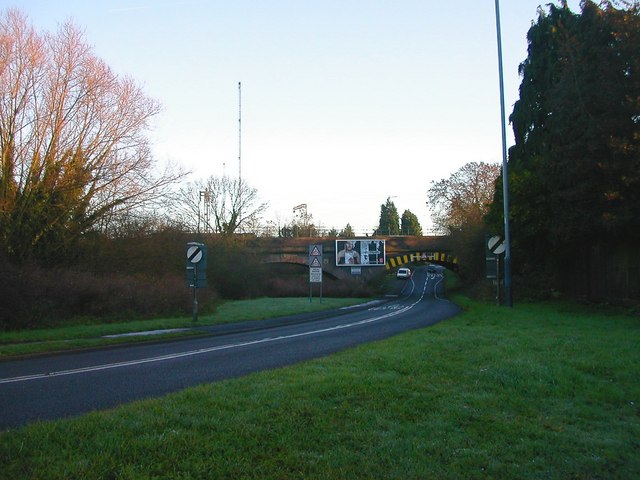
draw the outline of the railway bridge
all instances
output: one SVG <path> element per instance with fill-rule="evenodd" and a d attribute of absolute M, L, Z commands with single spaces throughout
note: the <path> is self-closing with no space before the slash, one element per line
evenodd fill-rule
<path fill-rule="evenodd" d="M 402 265 L 418 262 L 435 263 L 453 270 L 457 269 L 458 263 L 456 256 L 449 246 L 450 240 L 448 236 L 377 236 L 351 239 L 343 238 L 338 239 L 334 238 L 301 237 L 293 238 L 256 238 L 251 243 L 256 252 L 262 257 L 264 263 L 270 264 L 279 263 L 295 264 L 309 266 L 309 246 L 314 245 L 321 245 L 323 253 L 322 270 L 326 274 L 339 279 L 352 278 L 356 276 L 366 279 L 383 271 L 392 270 Z M 336 259 L 336 243 L 350 240 L 366 243 L 384 240 L 386 255 L 384 259 L 374 265 L 338 265 Z"/>

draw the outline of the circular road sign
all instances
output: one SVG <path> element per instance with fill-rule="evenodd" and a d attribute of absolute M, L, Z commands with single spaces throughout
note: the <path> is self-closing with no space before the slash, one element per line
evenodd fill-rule
<path fill-rule="evenodd" d="M 190 246 L 187 250 L 186 254 L 187 258 L 190 262 L 195 264 L 201 261 L 203 257 L 203 253 L 201 247 L 199 246 Z"/>
<path fill-rule="evenodd" d="M 497 235 L 492 237 L 488 240 L 488 248 L 491 253 L 498 255 L 504 253 L 506 249 L 506 245 L 504 241 L 500 236 Z"/>

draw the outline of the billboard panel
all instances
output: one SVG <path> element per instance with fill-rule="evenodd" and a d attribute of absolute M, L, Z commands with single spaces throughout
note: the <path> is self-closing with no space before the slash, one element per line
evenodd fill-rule
<path fill-rule="evenodd" d="M 386 261 L 385 246 L 385 240 L 371 239 L 338 239 L 336 242 L 336 266 L 351 266 L 355 265 L 366 266 L 384 266 Z"/>

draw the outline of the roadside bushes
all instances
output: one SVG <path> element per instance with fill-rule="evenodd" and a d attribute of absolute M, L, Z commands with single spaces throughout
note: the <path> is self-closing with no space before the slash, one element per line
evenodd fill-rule
<path fill-rule="evenodd" d="M 308 267 L 302 265 L 286 264 L 273 264 L 266 267 L 267 275 L 263 287 L 263 295 L 271 297 L 303 297 L 309 295 L 309 274 Z M 338 280 L 328 275 L 323 275 L 322 294 L 329 297 L 368 297 L 376 294 L 377 286 L 357 280 Z M 320 284 L 313 284 L 313 297 L 320 296 Z"/>
<path fill-rule="evenodd" d="M 263 288 L 266 276 L 266 270 L 260 258 L 254 251 L 247 247 L 243 241 L 232 237 L 221 237 L 210 238 L 207 242 L 208 250 L 207 283 L 218 292 L 221 297 L 228 299 L 237 299 L 250 298 L 264 295 Z"/>
<path fill-rule="evenodd" d="M 187 284 L 185 249 L 188 241 L 200 241 L 208 246 L 207 287 L 198 290 L 199 308 L 204 315 L 213 309 L 219 299 L 240 299 L 264 296 L 281 297 L 299 297 L 309 295 L 308 268 L 302 265 L 265 265 L 262 261 L 262 252 L 253 245 L 250 237 L 198 236 L 177 230 L 166 230 L 154 232 L 134 231 L 115 237 L 92 234 L 85 236 L 79 243 L 75 258 L 62 260 L 55 266 L 44 267 L 30 262 L 19 263 L 7 257 L 0 257 L 0 329 L 34 328 L 73 323 L 123 321 L 162 316 L 186 316 L 191 314 L 192 296 Z M 354 280 L 337 280 L 325 275 L 322 287 L 324 296 L 339 297 L 368 297 L 377 293 L 378 288 L 375 284 Z M 314 296 L 319 295 L 319 286 L 314 284 Z"/>
<path fill-rule="evenodd" d="M 99 317 L 101 321 L 123 321 L 165 315 L 189 315 L 190 299 L 183 276 L 141 277 L 120 274 L 102 275 L 75 269 L 44 269 L 34 265 L 17 266 L 0 259 L 0 289 L 2 296 L 0 303 L 0 328 L 7 329 L 45 327 L 81 319 L 86 322 Z M 201 293 L 201 302 L 205 306 L 215 299 L 215 294 L 211 291 Z"/>

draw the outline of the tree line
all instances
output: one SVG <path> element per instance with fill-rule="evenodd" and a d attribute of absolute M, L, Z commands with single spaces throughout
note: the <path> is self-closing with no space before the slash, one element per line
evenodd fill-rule
<path fill-rule="evenodd" d="M 268 205 L 259 199 L 257 190 L 239 179 L 222 176 L 184 184 L 186 173 L 173 165 L 160 166 L 152 156 L 148 133 L 150 122 L 160 111 L 160 103 L 148 97 L 134 79 L 119 76 L 94 54 L 82 31 L 71 22 L 62 23 L 55 32 L 37 32 L 17 8 L 0 12 L 0 292 L 0 328 L 45 326 L 79 316 L 118 320 L 185 313 L 184 244 L 196 237 L 211 247 L 210 287 L 202 295 L 203 309 L 214 308 L 218 298 L 242 298 L 260 295 L 285 296 L 306 295 L 307 287 L 297 272 L 286 272 L 282 277 L 268 270 L 245 243 L 252 233 L 275 236 L 355 235 L 352 226 L 323 233 L 313 225 L 311 216 L 283 225 L 263 225 L 260 218 Z M 326 282 L 325 293 L 337 296 L 371 295 L 370 287 L 357 282 Z M 252 282 L 246 282 L 249 270 L 252 274 Z"/>
<path fill-rule="evenodd" d="M 509 152 L 509 183 L 514 255 L 520 257 L 517 263 L 521 273 L 551 280 L 550 284 L 588 298 L 625 297 L 640 298 L 638 241 L 640 236 L 640 7 L 638 2 L 601 2 L 583 1 L 580 14 L 572 12 L 563 1 L 560 7 L 550 5 L 528 32 L 528 56 L 520 66 L 521 83 L 518 98 L 510 118 L 516 142 Z M 489 219 L 498 224 L 502 205 L 502 184 L 500 180 Z"/>
<path fill-rule="evenodd" d="M 262 224 L 261 217 L 268 205 L 260 200 L 257 191 L 239 179 L 214 177 L 184 185 L 185 173 L 173 165 L 159 166 L 152 157 L 147 132 L 150 120 L 161 111 L 158 102 L 146 96 L 133 79 L 118 76 L 94 54 L 79 28 L 67 21 L 53 33 L 37 33 L 20 11 L 11 8 L 0 14 L 0 260 L 16 263 L 33 262 L 46 266 L 77 262 L 82 250 L 96 251 L 96 238 L 116 239 L 164 231 L 209 233 L 227 237 L 256 231 L 269 236 L 356 236 L 352 226 L 322 230 L 307 212 L 287 224 Z M 566 270 L 590 276 L 599 260 L 593 253 L 615 245 L 622 260 L 612 268 L 629 277 L 638 266 L 637 247 L 640 234 L 640 19 L 638 1 L 583 1 L 580 13 L 572 12 L 564 1 L 541 8 L 527 35 L 529 53 L 518 69 L 522 78 L 518 99 L 509 118 L 516 139 L 508 154 L 514 273 L 524 279 L 541 279 L 548 285 L 570 281 Z M 430 184 L 426 197 L 436 231 L 450 235 L 457 255 L 469 257 L 461 273 L 472 281 L 482 277 L 484 235 L 503 231 L 502 182 L 500 166 L 471 161 L 447 178 Z M 424 233 L 415 215 L 407 209 L 401 216 L 390 196 L 380 207 L 380 219 L 372 235 L 420 235 Z"/>
<path fill-rule="evenodd" d="M 212 177 L 184 185 L 185 172 L 174 166 L 159 166 L 152 156 L 147 133 L 151 119 L 160 112 L 160 103 L 147 96 L 133 79 L 116 75 L 92 50 L 80 29 L 68 20 L 54 32 L 38 33 L 18 9 L 9 9 L 0 14 L 0 253 L 13 261 L 31 261 L 51 265 L 67 262 L 83 236 L 99 234 L 114 237 L 139 229 L 150 230 L 161 228 L 226 235 L 255 232 L 275 236 L 292 236 L 325 234 L 350 235 L 353 229 L 348 225 L 342 230 L 320 231 L 308 217 L 285 225 L 262 224 L 262 216 L 269 204 L 260 200 L 257 190 L 238 178 Z M 420 231 L 412 218 L 411 227 L 403 220 L 403 229 L 417 235 Z M 385 224 L 385 229 L 396 235 L 399 227 Z"/>
<path fill-rule="evenodd" d="M 581 13 L 572 12 L 565 1 L 539 9 L 537 20 L 527 33 L 528 55 L 519 68 L 521 79 L 518 99 L 509 118 L 516 142 L 508 151 L 509 199 L 514 273 L 522 284 L 528 284 L 539 292 L 557 290 L 589 298 L 640 298 L 640 7 L 637 1 L 599 2 L 587 0 L 581 3 Z M 446 180 L 432 183 L 428 196 L 434 222 L 439 229 L 458 238 L 467 237 L 467 245 L 482 245 L 483 235 L 501 233 L 504 227 L 502 173 L 498 167 L 472 163 L 464 167 Z M 482 275 L 482 260 L 476 260 L 476 276 Z M 473 257 L 483 258 L 481 246 Z"/>

